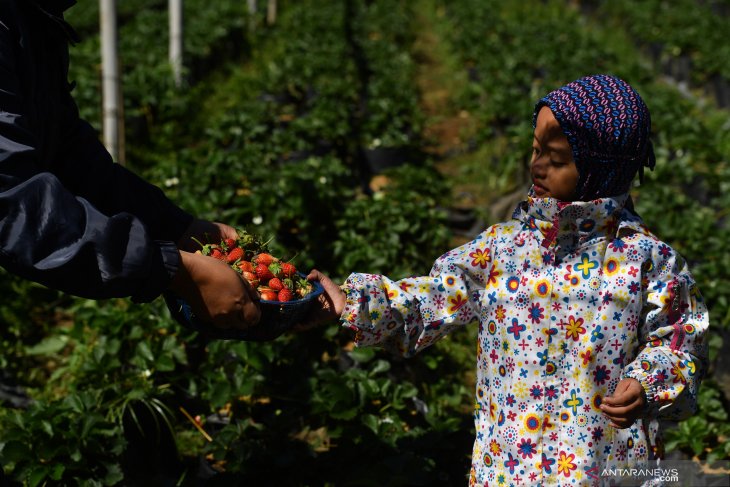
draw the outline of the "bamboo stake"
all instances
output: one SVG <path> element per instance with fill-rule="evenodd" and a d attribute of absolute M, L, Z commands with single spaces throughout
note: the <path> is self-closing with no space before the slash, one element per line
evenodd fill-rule
<path fill-rule="evenodd" d="M 268 0 L 267 7 L 267 25 L 274 25 L 276 21 L 277 13 L 277 0 Z"/>
<path fill-rule="evenodd" d="M 121 148 L 120 128 L 123 124 L 121 106 L 121 94 L 119 68 L 117 19 L 116 14 L 116 0 L 100 0 L 100 20 L 102 65 L 103 121 L 103 135 L 104 143 L 113 160 L 123 164 L 124 158 Z"/>
<path fill-rule="evenodd" d="M 257 0 L 247 0 L 248 11 L 249 21 L 249 31 L 254 32 L 255 28 L 257 9 Z"/>
<path fill-rule="evenodd" d="M 212 442 L 213 440 L 211 436 L 204 430 L 186 410 L 181 406 L 179 406 L 179 409 L 186 417 L 204 437 L 208 442 Z"/>
<path fill-rule="evenodd" d="M 175 85 L 179 88 L 182 84 L 183 54 L 183 0 L 169 0 L 169 61 L 172 69 Z"/>

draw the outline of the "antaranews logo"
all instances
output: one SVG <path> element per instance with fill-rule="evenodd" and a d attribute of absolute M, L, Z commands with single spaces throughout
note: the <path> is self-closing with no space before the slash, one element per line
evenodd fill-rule
<path fill-rule="evenodd" d="M 662 482 L 679 482 L 679 469 L 675 468 L 606 468 L 601 472 L 602 477 L 616 477 L 636 479 L 655 480 Z"/>

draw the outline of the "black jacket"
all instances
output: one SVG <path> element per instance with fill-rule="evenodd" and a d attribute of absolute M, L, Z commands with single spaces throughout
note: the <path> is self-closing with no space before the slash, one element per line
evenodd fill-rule
<path fill-rule="evenodd" d="M 151 301 L 167 287 L 179 264 L 179 255 L 174 243 L 192 221 L 192 216 L 171 203 L 158 188 L 146 182 L 113 161 L 91 126 L 80 118 L 68 84 L 68 43 L 75 35 L 62 18 L 63 11 L 75 2 L 71 0 L 0 0 L 0 265 L 12 273 L 74 295 L 91 298 L 104 298 L 130 296 L 136 301 Z"/>

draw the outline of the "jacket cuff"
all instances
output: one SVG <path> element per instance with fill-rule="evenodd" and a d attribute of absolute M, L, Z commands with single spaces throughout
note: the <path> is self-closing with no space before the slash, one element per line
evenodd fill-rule
<path fill-rule="evenodd" d="M 173 204 L 169 214 L 170 235 L 171 235 L 175 238 L 171 239 L 175 242 L 179 241 L 184 234 L 196 218 L 191 214 Z"/>
<path fill-rule="evenodd" d="M 131 300 L 136 303 L 144 303 L 153 301 L 156 298 L 168 287 L 172 279 L 176 274 L 180 264 L 180 255 L 177 247 L 173 242 L 167 241 L 154 241 L 157 252 L 153 252 L 152 260 L 149 271 L 149 277 L 138 292 L 131 296 Z"/>
<path fill-rule="evenodd" d="M 646 374 L 642 373 L 642 371 L 634 369 L 623 374 L 623 378 L 632 378 L 638 381 L 641 385 L 644 390 L 647 403 L 648 404 L 656 403 L 658 395 L 656 385 L 650 379 Z"/>

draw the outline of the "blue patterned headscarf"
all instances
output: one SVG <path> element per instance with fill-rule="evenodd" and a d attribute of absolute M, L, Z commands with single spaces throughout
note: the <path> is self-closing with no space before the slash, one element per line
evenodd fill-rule
<path fill-rule="evenodd" d="M 592 75 L 574 81 L 548 94 L 536 104 L 533 119 L 534 127 L 539 110 L 544 106 L 548 106 L 555 116 L 568 140 L 580 176 L 576 191 L 576 199 L 586 201 L 603 197 L 615 196 L 627 192 L 638 170 L 642 179 L 644 167 L 654 169 L 655 161 L 652 143 L 650 139 L 651 123 L 649 111 L 638 93 L 626 82 L 616 77 L 607 75 Z"/>

